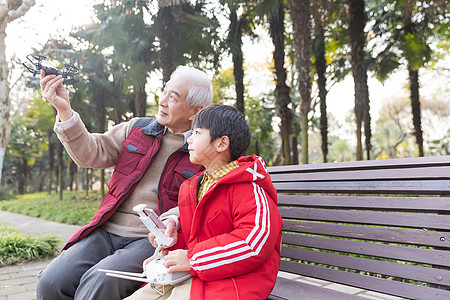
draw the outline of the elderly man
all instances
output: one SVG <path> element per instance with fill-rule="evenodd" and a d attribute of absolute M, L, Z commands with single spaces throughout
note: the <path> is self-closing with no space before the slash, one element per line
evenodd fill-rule
<path fill-rule="evenodd" d="M 180 66 L 173 73 L 160 98 L 158 114 L 155 118 L 135 118 L 125 123 L 116 125 L 104 134 L 92 134 L 87 131 L 78 114 L 71 109 L 68 93 L 62 84 L 64 79 L 59 76 L 41 74 L 41 86 L 43 98 L 55 107 L 58 114 L 54 129 L 69 154 L 78 165 L 89 168 L 102 168 L 115 167 L 109 186 L 109 190 L 89 225 L 85 226 L 71 238 L 60 255 L 55 259 L 38 275 L 37 298 L 49 300 L 70 299 L 121 299 L 131 294 L 140 286 L 140 282 L 117 279 L 106 276 L 97 269 L 112 269 L 133 272 L 142 272 L 142 261 L 153 254 L 154 249 L 147 240 L 148 231 L 132 209 L 136 204 L 143 203 L 161 214 L 176 206 L 179 186 L 185 180 L 201 170 L 202 166 L 190 163 L 186 141 L 190 134 L 191 123 L 195 114 L 202 108 L 211 105 L 213 94 L 211 81 L 205 73 L 197 69 Z"/>

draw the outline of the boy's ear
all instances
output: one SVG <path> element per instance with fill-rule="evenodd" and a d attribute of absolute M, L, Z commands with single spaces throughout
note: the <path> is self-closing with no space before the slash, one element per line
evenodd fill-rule
<path fill-rule="evenodd" d="M 218 137 L 219 142 L 217 146 L 217 151 L 219 152 L 223 152 L 229 149 L 230 145 L 230 141 L 228 136 L 223 136 L 219 138 Z"/>
<path fill-rule="evenodd" d="M 190 121 L 193 121 L 194 118 L 197 113 L 202 109 L 203 109 L 203 106 L 198 106 L 194 108 L 190 117 L 189 118 Z"/>

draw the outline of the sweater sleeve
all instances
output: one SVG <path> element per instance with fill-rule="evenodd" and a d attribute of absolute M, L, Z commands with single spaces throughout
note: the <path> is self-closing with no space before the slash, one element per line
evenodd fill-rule
<path fill-rule="evenodd" d="M 115 166 L 122 146 L 122 143 L 126 138 L 133 125 L 137 120 L 137 118 L 133 119 L 128 122 L 122 123 L 113 127 L 105 133 L 89 133 L 82 121 L 78 113 L 74 112 L 74 118 L 69 125 L 56 121 L 54 129 L 59 139 L 71 157 L 79 166 L 87 168 L 106 168 Z"/>
<path fill-rule="evenodd" d="M 193 248 L 188 250 L 188 256 L 191 266 L 191 274 L 205 281 L 210 281 L 233 277 L 251 272 L 266 261 L 278 245 L 281 232 L 282 221 L 275 203 L 262 187 L 253 182 L 242 185 L 233 185 L 232 192 L 227 195 L 232 206 L 233 218 L 233 229 L 228 233 L 221 234 L 196 244 Z"/>

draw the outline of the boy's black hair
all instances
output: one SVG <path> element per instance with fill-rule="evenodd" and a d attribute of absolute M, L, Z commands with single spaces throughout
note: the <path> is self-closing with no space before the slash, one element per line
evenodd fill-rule
<path fill-rule="evenodd" d="M 192 128 L 208 129 L 210 132 L 210 142 L 213 142 L 214 140 L 223 136 L 227 136 L 231 142 L 229 147 L 231 155 L 231 160 L 235 160 L 241 156 L 244 155 L 250 144 L 251 140 L 251 130 L 246 120 L 244 115 L 235 108 L 231 106 L 215 104 L 202 109 L 196 114 L 192 124 Z"/>

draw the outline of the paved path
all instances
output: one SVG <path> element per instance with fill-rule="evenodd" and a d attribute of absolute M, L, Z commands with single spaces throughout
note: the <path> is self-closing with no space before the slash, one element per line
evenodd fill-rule
<path fill-rule="evenodd" d="M 35 290 L 37 279 L 36 275 L 41 270 L 52 260 L 48 259 L 46 260 L 39 260 L 0 268 L 0 300 L 36 300 Z M 9 226 L 14 227 L 27 234 L 58 234 L 65 243 L 79 228 L 79 226 L 69 225 L 52 222 L 17 214 L 0 211 L 0 223 Z M 378 300 L 396 300 L 401 298 L 377 293 L 333 283 L 322 280 L 289 274 L 280 274 L 281 276 L 347 293 L 364 297 L 364 298 Z"/>
<path fill-rule="evenodd" d="M 35 290 L 37 279 L 36 275 L 41 270 L 52 260 L 50 258 L 45 260 L 37 260 L 30 262 L 4 267 L 0 267 L 0 300 L 32 300 L 36 299 Z M 46 221 L 38 218 L 34 218 L 18 214 L 0 211 L 0 223 L 17 229 L 27 234 L 36 234 L 40 235 L 53 234 L 59 235 L 62 241 L 61 246 L 78 230 L 80 226 L 70 225 Z"/>

